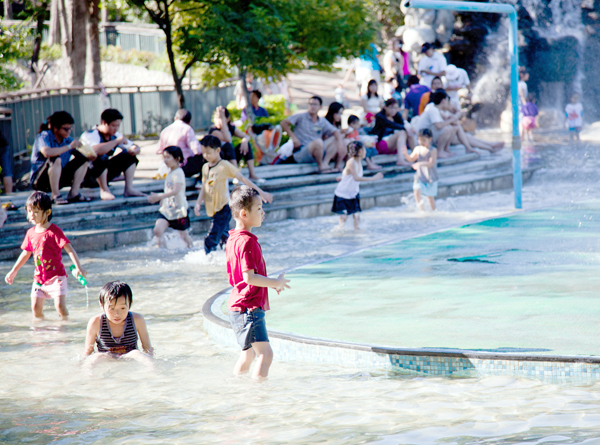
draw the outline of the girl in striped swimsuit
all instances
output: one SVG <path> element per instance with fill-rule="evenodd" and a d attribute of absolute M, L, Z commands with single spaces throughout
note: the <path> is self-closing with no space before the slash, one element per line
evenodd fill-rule
<path fill-rule="evenodd" d="M 100 305 L 104 313 L 91 318 L 88 324 L 84 354 L 86 357 L 93 353 L 95 343 L 99 353 L 109 353 L 113 355 L 129 357 L 146 361 L 147 357 L 138 350 L 138 337 L 141 341 L 142 350 L 149 355 L 153 356 L 153 349 L 151 345 L 145 321 L 141 314 L 129 312 L 132 302 L 132 290 L 125 282 L 115 281 L 104 285 L 99 294 Z"/>

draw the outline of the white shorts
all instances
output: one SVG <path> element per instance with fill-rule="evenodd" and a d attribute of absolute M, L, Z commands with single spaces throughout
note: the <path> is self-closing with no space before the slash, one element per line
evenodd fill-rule
<path fill-rule="evenodd" d="M 62 295 L 66 296 L 68 291 L 67 276 L 56 276 L 50 283 L 46 284 L 39 284 L 34 282 L 32 288 L 31 298 L 55 299 L 60 297 Z"/>

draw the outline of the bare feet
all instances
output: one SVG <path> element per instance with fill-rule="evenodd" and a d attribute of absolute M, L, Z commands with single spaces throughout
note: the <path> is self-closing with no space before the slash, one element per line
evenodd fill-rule
<path fill-rule="evenodd" d="M 110 192 L 106 190 L 101 190 L 100 193 L 101 200 L 107 200 L 105 201 L 114 200 L 115 198 L 115 196 Z"/>
<path fill-rule="evenodd" d="M 411 166 L 412 164 L 404 160 L 398 160 L 397 159 L 396 166 Z"/>
<path fill-rule="evenodd" d="M 123 196 L 126 197 L 143 197 L 147 196 L 147 195 L 138 191 L 134 189 L 126 189 L 124 192 Z"/>
<path fill-rule="evenodd" d="M 372 164 L 367 166 L 367 170 L 376 171 L 382 170 L 383 167 L 379 165 L 375 164 Z"/>
<path fill-rule="evenodd" d="M 319 174 L 325 174 L 338 173 L 341 171 L 338 169 L 335 168 L 331 169 L 327 169 L 319 170 Z"/>

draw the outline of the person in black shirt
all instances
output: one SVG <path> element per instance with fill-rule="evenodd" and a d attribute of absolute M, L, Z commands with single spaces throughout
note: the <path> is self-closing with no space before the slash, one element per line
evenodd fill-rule
<path fill-rule="evenodd" d="M 375 117 L 375 124 L 370 134 L 377 136 L 378 140 L 377 147 L 379 153 L 397 153 L 397 160 L 396 165 L 410 165 L 402 155 L 402 150 L 407 147 L 412 149 L 414 145 L 413 137 L 409 137 L 405 128 L 403 119 L 399 111 L 399 105 L 396 99 L 391 98 L 384 102 L 384 106 Z"/>

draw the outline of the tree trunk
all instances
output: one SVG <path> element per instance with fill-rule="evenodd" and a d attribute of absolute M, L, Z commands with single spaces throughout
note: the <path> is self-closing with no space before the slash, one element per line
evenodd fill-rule
<path fill-rule="evenodd" d="M 12 0 L 4 0 L 3 5 L 4 3 L 4 19 L 7 20 L 11 20 L 13 19 Z"/>
<path fill-rule="evenodd" d="M 99 4 L 99 0 L 89 0 L 88 6 L 89 8 L 89 21 L 87 27 L 87 39 L 88 67 L 87 78 L 88 82 L 94 86 L 98 86 L 101 81 L 100 39 L 99 32 L 100 9 Z"/>
<path fill-rule="evenodd" d="M 66 66 L 62 66 L 65 71 L 63 86 L 82 86 L 85 79 L 87 35 L 86 30 L 88 13 L 86 0 L 52 0 L 51 13 L 50 43 L 61 43 L 63 46 L 63 60 Z"/>
<path fill-rule="evenodd" d="M 166 41 L 166 47 L 175 88 L 179 104 L 179 108 L 185 108 L 185 98 L 183 94 L 182 83 L 182 79 L 185 75 L 185 70 L 181 77 L 179 76 L 175 62 L 174 52 L 172 46 L 172 40 L 171 25 L 169 16 L 168 7 L 165 1 L 165 18 L 163 23 L 159 24 L 165 33 Z"/>
<path fill-rule="evenodd" d="M 36 18 L 36 26 L 34 42 L 31 60 L 30 70 L 32 78 L 32 86 L 36 84 L 38 72 L 38 66 L 39 57 L 41 49 L 43 33 L 44 19 L 44 10 L 42 10 L 40 5 L 40 9 L 36 10 L 37 17 Z"/>

